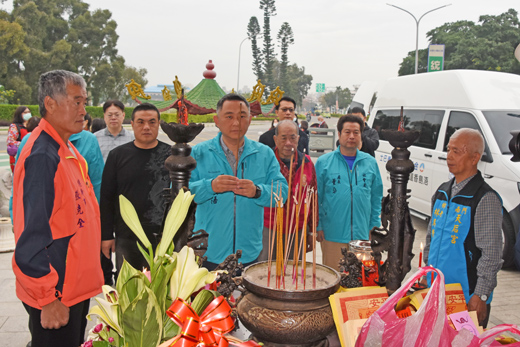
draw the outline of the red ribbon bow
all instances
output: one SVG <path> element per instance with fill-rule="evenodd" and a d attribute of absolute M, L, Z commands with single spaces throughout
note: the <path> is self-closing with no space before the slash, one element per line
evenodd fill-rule
<path fill-rule="evenodd" d="M 228 338 L 222 336 L 234 329 L 234 322 L 231 316 L 231 308 L 222 295 L 214 299 L 203 312 L 200 317 L 193 309 L 193 308 L 182 299 L 178 298 L 174 301 L 166 313 L 176 324 L 182 327 L 181 332 L 168 347 L 194 347 L 200 344 L 207 346 L 220 347 L 228 347 L 229 343 Z M 239 340 L 238 346 L 248 347 L 249 346 L 259 346 L 255 343 L 251 344 L 252 340 L 241 344 Z M 233 344 L 236 344 L 236 340 L 231 338 Z"/>

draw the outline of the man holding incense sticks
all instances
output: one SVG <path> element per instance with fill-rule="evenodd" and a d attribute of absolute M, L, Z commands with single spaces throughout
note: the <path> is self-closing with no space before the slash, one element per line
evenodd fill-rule
<path fill-rule="evenodd" d="M 480 325 L 486 328 L 488 322 L 493 291 L 497 284 L 497 274 L 502 264 L 502 203 L 498 194 L 486 183 L 477 167 L 485 147 L 484 140 L 480 132 L 474 129 L 462 128 L 452 134 L 447 147 L 447 164 L 450 172 L 454 177 L 440 186 L 432 198 L 432 217 L 429 224 L 424 255 L 425 263 L 441 270 L 445 277 L 445 283 L 461 283 L 469 311 L 476 311 Z"/>
<path fill-rule="evenodd" d="M 338 264 L 341 257 L 341 248 L 348 247 L 348 243 L 353 240 L 368 240 L 370 230 L 374 227 L 379 227 L 381 223 L 380 217 L 383 186 L 377 163 L 374 157 L 359 150 L 364 125 L 364 121 L 356 116 L 349 114 L 339 118 L 337 125 L 340 146 L 334 151 L 319 157 L 316 164 L 318 187 L 319 212 L 318 239 L 321 243 L 323 258 L 323 264 L 339 270 Z"/>
<path fill-rule="evenodd" d="M 276 203 L 271 189 L 279 192 L 284 202 L 287 196 L 288 187 L 273 151 L 265 145 L 249 140 L 245 136 L 251 121 L 249 105 L 246 99 L 237 94 L 226 94 L 217 104 L 217 115 L 213 117 L 216 125 L 221 132 L 214 138 L 194 146 L 192 156 L 197 160 L 197 167 L 191 174 L 190 189 L 195 195 L 194 201 L 198 204 L 194 230 L 204 229 L 209 235 L 205 266 L 211 271 L 229 255 L 242 249 L 242 262 L 246 265 L 256 261 L 262 249 L 263 208 Z"/>
<path fill-rule="evenodd" d="M 275 129 L 274 141 L 276 145 L 274 150 L 282 174 L 289 183 L 290 187 L 290 197 L 283 209 L 284 238 L 288 246 L 284 248 L 284 252 L 288 253 L 288 259 L 294 259 L 293 251 L 297 242 L 298 258 L 313 249 L 312 234 L 313 226 L 316 227 L 317 219 L 316 211 L 311 210 L 312 202 L 309 198 L 317 189 L 316 172 L 311 158 L 297 149 L 299 140 L 299 127 L 291 120 L 282 120 Z M 258 260 L 276 259 L 274 236 L 274 226 L 276 222 L 276 209 L 265 207 L 264 214 L 263 248 Z M 297 229 L 299 240 L 295 241 L 296 231 Z M 302 239 L 306 239 L 304 244 Z M 305 231 L 306 237 L 303 237 Z"/>

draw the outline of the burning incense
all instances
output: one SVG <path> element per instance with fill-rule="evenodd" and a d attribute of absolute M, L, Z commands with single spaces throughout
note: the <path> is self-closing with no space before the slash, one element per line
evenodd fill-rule
<path fill-rule="evenodd" d="M 272 221 L 273 223 L 272 216 L 272 211 L 273 191 L 273 187 L 274 181 L 272 181 L 271 184 L 270 201 L 269 220 L 268 241 L 268 270 L 267 285 L 269 288 L 270 282 L 271 271 L 272 255 L 272 248 L 271 244 L 272 232 Z"/>
<path fill-rule="evenodd" d="M 294 155 L 294 151 L 292 151 L 290 162 L 290 168 L 288 186 L 288 192 L 287 207 L 286 216 L 285 229 L 283 230 L 286 235 L 285 236 L 285 240 L 287 244 L 287 239 L 288 235 L 287 235 L 289 228 L 289 212 L 291 204 L 290 201 L 292 183 L 293 165 Z"/>
<path fill-rule="evenodd" d="M 304 178 L 303 167 L 304 169 L 304 156 L 300 159 L 302 159 L 300 166 L 300 180 L 298 190 L 298 198 L 299 206 L 297 214 L 295 232 L 295 244 L 293 262 L 293 267 L 294 273 L 296 277 L 296 290 L 298 285 L 298 267 L 299 253 L 298 249 L 299 243 L 299 220 L 301 208 L 302 194 L 302 190 L 304 182 L 303 180 Z"/>
<path fill-rule="evenodd" d="M 317 288 L 316 287 L 316 244 L 317 232 L 316 228 L 317 228 L 316 222 L 317 212 L 317 190 L 312 193 L 314 193 L 314 197 L 312 206 L 313 206 L 312 212 L 313 222 L 312 230 L 313 236 L 313 289 Z"/>
<path fill-rule="evenodd" d="M 278 230 L 277 231 L 277 249 L 276 270 L 276 286 L 278 290 L 280 287 L 280 283 L 282 276 L 283 254 L 283 204 L 282 187 L 280 186 L 279 194 L 280 198 L 278 202 L 277 213 Z"/>
<path fill-rule="evenodd" d="M 292 249 L 292 245 L 294 238 L 294 233 L 289 232 L 293 229 L 293 224 L 297 206 L 299 205 L 297 200 L 295 196 L 291 197 L 294 201 L 292 205 L 291 218 L 290 226 L 286 233 L 286 237 L 285 242 L 286 240 L 284 255 L 284 275 L 286 274 L 285 273 L 289 258 Z"/>
<path fill-rule="evenodd" d="M 236 157 L 236 176 L 238 179 L 238 170 L 239 156 L 239 152 L 241 137 L 241 119 L 242 113 L 241 115 L 242 107 L 242 102 L 240 102 L 240 111 L 238 117 L 238 136 L 237 140 Z M 243 171 L 242 174 L 242 179 L 244 178 L 243 175 Z"/>
<path fill-rule="evenodd" d="M 400 116 L 400 123 L 399 121 L 398 131 L 403 132 L 405 131 L 404 124 L 404 115 L 403 111 L 404 107 L 402 106 L 401 105 Z"/>
<path fill-rule="evenodd" d="M 308 186 L 307 185 L 305 194 L 306 196 L 304 202 L 304 219 L 302 233 L 303 239 L 302 237 L 303 242 L 302 249 L 302 273 L 303 271 L 302 277 L 304 289 L 305 289 L 306 285 L 306 256 L 307 234 L 307 223 L 309 211 L 309 199 L 310 199 Z"/>
<path fill-rule="evenodd" d="M 419 268 L 422 267 L 423 250 L 423 244 L 421 241 L 420 248 L 419 262 L 419 266 L 418 266 Z"/>

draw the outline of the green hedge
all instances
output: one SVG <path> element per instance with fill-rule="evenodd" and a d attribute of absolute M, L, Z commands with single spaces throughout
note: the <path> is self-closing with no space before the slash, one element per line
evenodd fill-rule
<path fill-rule="evenodd" d="M 14 114 L 14 112 L 19 105 L 2 104 L 0 107 L 0 120 L 11 122 Z M 188 120 L 191 123 L 213 123 L 213 117 L 217 114 L 213 113 L 212 114 L 200 115 L 189 115 Z M 86 111 L 90 114 L 92 118 L 103 118 L 103 108 L 99 106 L 87 106 Z M 177 122 L 177 114 L 174 112 L 165 112 L 161 114 L 161 119 L 167 122 Z M 131 118 L 134 107 L 125 107 L 125 123 L 127 124 Z M 253 119 L 256 120 L 272 121 L 276 117 L 273 113 L 267 116 L 258 116 Z M 40 116 L 38 105 L 27 105 L 33 115 Z M 298 119 L 305 119 L 305 115 L 299 115 Z"/>
<path fill-rule="evenodd" d="M 104 117 L 103 108 L 100 106 L 86 106 L 86 110 L 90 115 L 93 118 L 102 118 Z M 125 107 L 125 119 L 131 119 L 131 116 L 134 109 L 134 107 Z"/>
<path fill-rule="evenodd" d="M 0 119 L 12 121 L 13 116 L 16 109 L 19 105 L 2 104 L 0 107 Z M 103 118 L 103 108 L 99 106 L 87 106 L 86 111 L 94 118 Z M 40 116 L 39 107 L 38 105 L 26 105 L 31 111 L 32 115 Z M 130 119 L 134 108 L 132 107 L 125 107 L 125 118 Z"/>
<path fill-rule="evenodd" d="M 0 118 L 1 120 L 5 120 L 11 122 L 13 118 L 15 110 L 19 105 L 2 104 L 1 106 L 0 104 Z M 37 105 L 27 105 L 27 107 L 31 110 L 31 114 L 34 115 L 39 116 L 39 106 Z"/>

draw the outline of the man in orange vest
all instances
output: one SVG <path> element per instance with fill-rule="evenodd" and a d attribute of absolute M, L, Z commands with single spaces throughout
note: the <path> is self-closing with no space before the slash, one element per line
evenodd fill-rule
<path fill-rule="evenodd" d="M 43 118 L 22 150 L 15 169 L 13 188 L 13 212 L 16 246 L 12 262 L 16 280 L 16 292 L 28 313 L 33 347 L 44 346 L 79 346 L 83 341 L 90 298 L 100 293 L 103 280 L 100 262 L 101 237 L 99 208 L 88 174 L 87 163 L 68 139 L 71 135 L 82 131 L 87 96 L 85 80 L 76 73 L 55 69 L 40 76 L 39 89 L 40 112 Z"/>

